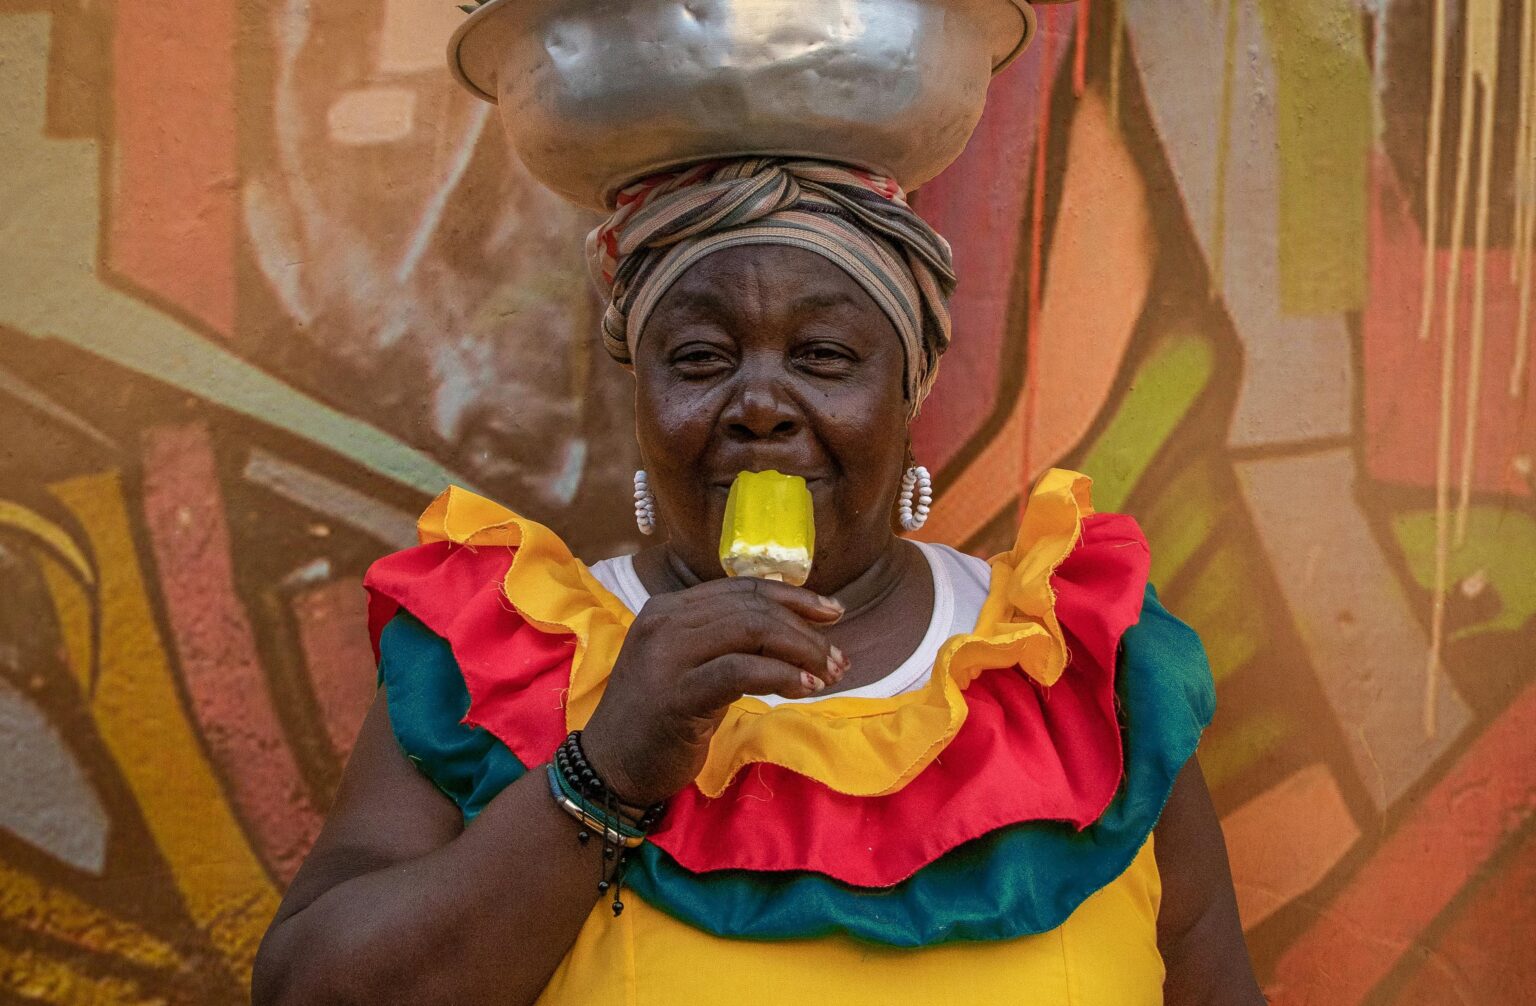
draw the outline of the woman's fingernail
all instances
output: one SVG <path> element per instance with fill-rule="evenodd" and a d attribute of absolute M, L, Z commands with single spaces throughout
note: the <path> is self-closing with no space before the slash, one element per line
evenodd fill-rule
<path fill-rule="evenodd" d="M 801 677 L 802 683 L 809 689 L 814 692 L 819 692 L 825 687 L 825 683 L 819 678 L 809 672 L 802 672 Z"/>
<path fill-rule="evenodd" d="M 839 674 L 846 671 L 852 665 L 845 653 L 838 646 L 834 645 L 830 649 L 830 655 L 829 659 L 836 664 L 839 669 Z"/>
<path fill-rule="evenodd" d="M 844 668 L 835 658 L 835 656 L 829 656 L 827 660 L 827 669 L 831 680 L 835 682 L 840 679 L 844 672 Z"/>
<path fill-rule="evenodd" d="M 842 603 L 831 597 L 823 596 L 818 599 L 822 607 L 829 611 L 840 615 L 844 613 L 846 609 Z"/>

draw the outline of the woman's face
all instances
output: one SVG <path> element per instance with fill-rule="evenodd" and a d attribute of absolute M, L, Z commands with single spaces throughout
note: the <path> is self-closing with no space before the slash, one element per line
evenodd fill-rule
<path fill-rule="evenodd" d="M 816 550 L 810 588 L 829 594 L 862 574 L 891 541 L 894 503 L 906 454 L 904 355 L 895 327 L 860 285 L 830 261 L 814 253 L 785 246 L 759 245 L 733 248 L 711 254 L 689 269 L 665 294 L 647 322 L 635 353 L 638 440 L 657 502 L 658 517 L 675 553 L 700 580 L 719 577 L 718 543 L 729 486 L 740 471 L 773 469 L 806 477 L 815 503 Z"/>

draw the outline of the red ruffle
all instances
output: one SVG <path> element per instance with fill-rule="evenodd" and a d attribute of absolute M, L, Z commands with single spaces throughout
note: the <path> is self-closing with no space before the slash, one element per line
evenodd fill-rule
<path fill-rule="evenodd" d="M 1115 662 L 1120 637 L 1139 617 L 1149 566 L 1148 546 L 1133 518 L 1105 513 L 1083 519 L 1081 542 L 1052 575 L 1057 614 L 1070 647 L 1069 667 L 1055 686 L 1044 690 L 1019 670 L 998 670 L 981 674 L 966 690 L 967 721 L 938 759 L 903 788 L 884 797 L 851 797 L 776 765 L 758 764 L 741 773 L 718 799 L 709 799 L 692 786 L 675 796 L 653 841 L 692 873 L 728 869 L 817 872 L 856 886 L 881 888 L 897 884 L 948 851 L 998 828 L 1030 820 L 1055 820 L 1083 828 L 1100 816 L 1118 787 L 1123 768 L 1114 699 Z M 563 692 L 568 680 L 573 639 L 536 630 L 518 617 L 502 595 L 501 584 L 513 551 L 438 544 L 418 547 L 380 560 L 368 575 L 374 636 L 401 605 L 450 642 L 468 683 L 477 720 L 531 767 L 547 760 L 564 736 Z"/>
<path fill-rule="evenodd" d="M 575 637 L 545 632 L 522 619 L 504 595 L 502 584 L 516 549 L 498 546 L 474 546 L 435 542 L 394 553 L 373 563 L 363 581 L 369 595 L 369 627 L 377 660 L 380 633 L 402 606 L 451 645 L 471 697 L 472 716 L 466 715 L 464 723 L 485 728 L 505 743 L 525 766 L 547 763 L 565 736 L 564 703 L 575 646 Z"/>
<path fill-rule="evenodd" d="M 674 798 L 653 841 L 688 870 L 814 871 L 862 888 L 893 886 L 957 846 L 1002 827 L 1030 820 L 1061 820 L 1081 829 L 1098 818 L 1111 800 L 1122 775 L 1120 736 L 1114 705 L 1115 658 L 1121 634 L 1138 620 L 1148 573 L 1149 552 L 1135 520 L 1117 514 L 1085 518 L 1082 541 L 1053 575 L 1057 612 L 1072 653 L 1067 671 L 1053 687 L 1044 690 L 1019 670 L 982 673 L 965 691 L 969 717 L 939 758 L 901 790 L 883 797 L 856 799 L 777 766 L 758 763 L 742 774 L 720 798 L 711 801 L 691 786 Z"/>

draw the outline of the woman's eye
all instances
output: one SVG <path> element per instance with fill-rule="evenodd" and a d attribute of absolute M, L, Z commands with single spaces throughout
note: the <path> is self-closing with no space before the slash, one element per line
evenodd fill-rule
<path fill-rule="evenodd" d="M 852 356 L 848 351 L 840 347 L 828 344 L 816 344 L 804 348 L 800 353 L 801 359 L 808 363 L 819 366 L 836 365 L 845 365 L 852 362 Z"/>
<path fill-rule="evenodd" d="M 722 352 L 710 347 L 696 346 L 682 349 L 673 355 L 673 365 L 688 371 L 698 371 L 702 369 L 712 369 L 729 363 Z"/>

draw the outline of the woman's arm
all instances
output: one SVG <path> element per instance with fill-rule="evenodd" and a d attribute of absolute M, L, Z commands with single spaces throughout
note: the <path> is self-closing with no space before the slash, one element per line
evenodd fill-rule
<path fill-rule="evenodd" d="M 1241 1006 L 1266 1002 L 1259 990 L 1241 929 L 1223 836 L 1198 762 L 1192 757 L 1180 774 L 1155 831 L 1154 849 L 1164 892 L 1158 919 L 1158 944 L 1166 965 L 1165 1000 L 1168 1006 Z"/>
<path fill-rule="evenodd" d="M 530 771 L 495 797 L 468 828 L 461 828 L 459 810 L 412 765 L 396 744 L 383 691 L 366 718 L 326 826 L 287 894 L 257 956 L 251 997 L 257 1006 L 274 1004 L 534 1002 L 577 937 L 598 896 L 602 842 L 578 843 L 578 825 L 552 800 L 543 770 Z M 631 805 L 643 807 L 667 798 L 696 777 L 728 704 L 747 693 L 801 698 L 838 681 L 847 666 L 817 627 L 837 621 L 842 606 L 798 587 L 743 578 L 715 581 L 653 598 L 630 629 L 604 694 L 583 735 L 583 748 L 600 778 Z"/>
<path fill-rule="evenodd" d="M 257 955 L 252 992 L 254 1004 L 410 1003 L 534 1002 L 574 940 L 596 900 L 601 843 L 579 844 L 576 822 L 554 805 L 543 772 L 532 770 L 493 799 L 468 828 L 462 828 L 459 810 L 410 764 L 395 742 L 382 690 L 365 720 L 327 823 L 288 891 Z"/>

